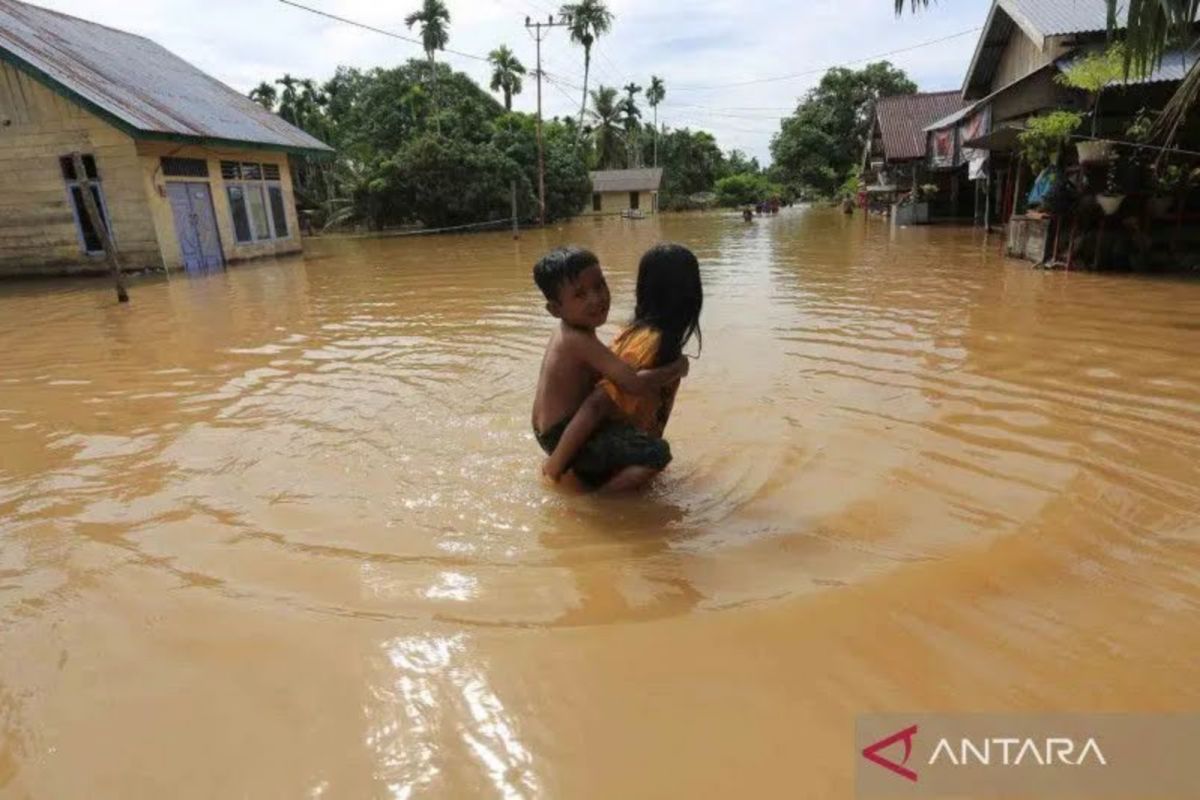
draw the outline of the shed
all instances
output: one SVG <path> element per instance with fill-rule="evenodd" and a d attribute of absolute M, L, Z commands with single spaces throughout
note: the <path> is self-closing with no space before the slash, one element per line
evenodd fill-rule
<path fill-rule="evenodd" d="M 628 211 L 658 212 L 658 195 L 663 175 L 663 168 L 643 168 L 637 169 L 595 171 L 589 173 L 593 191 L 590 211 L 584 214 L 595 215 L 618 214 Z"/>
<path fill-rule="evenodd" d="M 14 0 L 0 0 L 0 194 L 0 276 L 83 273 L 105 269 L 99 238 L 82 209 L 82 192 L 69 156 L 80 151 L 104 220 L 128 269 L 210 269 L 237 260 L 299 251 L 301 247 L 289 166 L 292 155 L 328 157 L 332 149 L 147 38 Z"/>

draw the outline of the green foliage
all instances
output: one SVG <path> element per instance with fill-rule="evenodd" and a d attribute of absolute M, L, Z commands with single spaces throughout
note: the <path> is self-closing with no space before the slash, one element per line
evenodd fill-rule
<path fill-rule="evenodd" d="M 829 70 L 815 88 L 809 91 L 794 113 L 783 121 L 781 129 L 772 139 L 770 152 L 784 182 L 810 188 L 824 195 L 833 195 L 861 157 L 870 128 L 873 104 L 882 97 L 916 92 L 917 88 L 904 72 L 884 61 L 870 64 L 860 70 L 837 68 Z"/>
<path fill-rule="evenodd" d="M 419 25 L 424 49 L 431 61 L 436 51 L 445 49 L 449 38 L 448 29 L 450 21 L 450 14 L 443 0 L 424 0 L 421 9 L 408 15 L 405 19 L 406 26 L 410 29 Z"/>
<path fill-rule="evenodd" d="M 614 16 L 607 8 L 602 0 L 580 0 L 580 2 L 563 4 L 559 11 L 567 20 L 570 40 L 584 47 L 584 68 L 583 91 L 578 124 L 582 129 L 588 98 L 588 83 L 590 75 L 590 56 L 591 48 L 596 39 L 608 33 L 611 29 Z"/>
<path fill-rule="evenodd" d="M 602 85 L 591 93 L 592 106 L 591 117 L 593 125 L 592 136 L 595 148 L 596 160 L 596 168 L 602 170 L 626 167 L 626 159 L 623 152 L 621 125 L 626 111 L 624 102 L 619 99 L 615 88 Z"/>
<path fill-rule="evenodd" d="M 771 183 L 763 174 L 741 173 L 722 178 L 716 182 L 716 192 L 718 204 L 725 207 L 736 207 L 755 204 L 772 198 L 783 196 L 782 188 Z"/>
<path fill-rule="evenodd" d="M 1082 123 L 1082 116 L 1075 112 L 1055 111 L 1030 118 L 1027 122 L 1027 128 L 1018 137 L 1023 157 L 1036 172 L 1054 162 L 1060 150 Z"/>
<path fill-rule="evenodd" d="M 1101 92 L 1110 85 L 1123 79 L 1124 74 L 1125 48 L 1119 41 L 1108 46 L 1105 50 L 1090 53 L 1077 60 L 1070 68 L 1055 77 L 1056 82 L 1062 85 L 1082 90 L 1094 95 Z"/>
<path fill-rule="evenodd" d="M 505 109 L 511 112 L 513 96 L 521 93 L 523 86 L 522 76 L 526 74 L 526 68 L 506 45 L 502 45 L 489 53 L 489 61 L 493 68 L 490 87 L 493 92 L 502 90 L 505 100 Z"/>

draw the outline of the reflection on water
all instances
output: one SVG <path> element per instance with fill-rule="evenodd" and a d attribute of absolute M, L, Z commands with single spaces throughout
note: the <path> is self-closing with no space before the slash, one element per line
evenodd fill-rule
<path fill-rule="evenodd" d="M 578 796 L 778 794 L 784 786 L 817 797 L 849 793 L 853 714 L 873 709 L 1157 710 L 1195 704 L 1200 517 L 1199 283 L 1036 271 L 997 258 L 998 242 L 969 229 L 898 229 L 821 210 L 797 210 L 750 224 L 723 214 L 581 222 L 512 240 L 506 235 L 310 242 L 305 258 L 239 266 L 223 274 L 135 284 L 130 307 L 117 307 L 102 281 L 0 286 L 0 796 Z M 542 486 L 528 418 L 538 361 L 551 327 L 528 271 L 549 246 L 573 240 L 600 252 L 614 292 L 614 325 L 631 306 L 636 259 L 658 239 L 682 240 L 699 254 L 706 286 L 703 346 L 667 431 L 677 460 L 646 497 L 571 498 Z M 796 752 L 815 766 L 798 778 Z"/>

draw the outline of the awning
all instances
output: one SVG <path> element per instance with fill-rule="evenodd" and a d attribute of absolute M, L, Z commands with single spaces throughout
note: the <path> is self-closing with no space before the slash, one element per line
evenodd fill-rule
<path fill-rule="evenodd" d="M 1017 124 L 1006 124 L 988 133 L 964 142 L 963 147 L 972 149 L 992 151 L 1010 151 L 1017 148 L 1019 135 L 1024 131 L 1024 126 Z"/>

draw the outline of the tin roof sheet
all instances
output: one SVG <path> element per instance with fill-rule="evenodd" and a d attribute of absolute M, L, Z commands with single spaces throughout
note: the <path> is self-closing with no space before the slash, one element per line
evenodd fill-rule
<path fill-rule="evenodd" d="M 646 168 L 639 169 L 596 171 L 588 173 L 591 179 L 594 192 L 649 191 L 657 191 L 661 184 L 663 168 Z"/>
<path fill-rule="evenodd" d="M 931 123 L 963 108 L 964 102 L 958 90 L 941 92 L 894 96 L 881 98 L 876 105 L 876 116 L 883 141 L 885 157 L 889 160 L 900 160 L 924 157 L 926 150 L 925 130 Z"/>
<path fill-rule="evenodd" d="M 0 0 L 0 58 L 11 62 L 134 135 L 140 133 L 152 138 L 215 140 L 310 152 L 328 152 L 332 149 L 149 39 L 14 0 Z"/>

